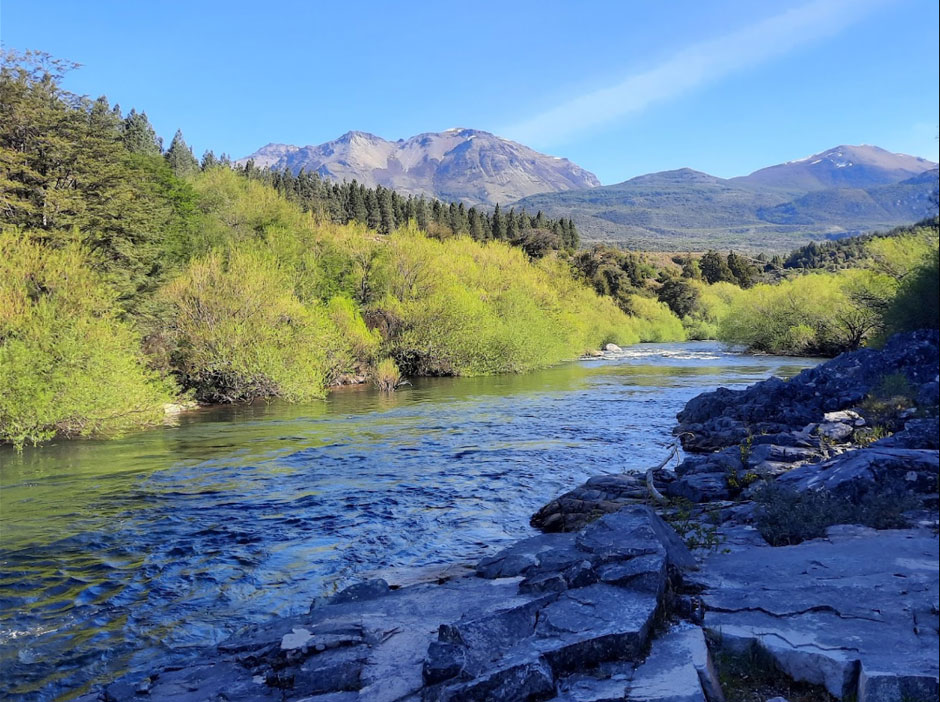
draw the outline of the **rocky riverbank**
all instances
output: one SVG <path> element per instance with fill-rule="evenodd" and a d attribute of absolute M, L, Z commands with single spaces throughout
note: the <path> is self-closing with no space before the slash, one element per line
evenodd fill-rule
<path fill-rule="evenodd" d="M 381 580 L 357 584 L 299 616 L 255 627 L 211 650 L 192 666 L 114 682 L 81 700 L 306 700 L 310 702 L 358 702 L 514 700 L 687 702 L 766 698 L 781 692 L 796 700 L 855 699 L 859 702 L 938 699 L 938 569 L 937 332 L 920 332 L 893 338 L 882 351 L 864 350 L 844 355 L 785 382 L 774 378 L 741 391 L 721 389 L 692 399 L 680 415 L 676 433 L 689 455 L 674 470 L 658 469 L 649 476 L 601 475 L 544 506 L 531 520 L 543 532 L 476 564 L 475 573 L 394 589 Z"/>

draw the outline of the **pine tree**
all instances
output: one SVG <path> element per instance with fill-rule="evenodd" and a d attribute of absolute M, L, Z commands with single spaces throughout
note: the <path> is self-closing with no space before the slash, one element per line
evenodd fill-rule
<path fill-rule="evenodd" d="M 396 229 L 396 219 L 394 211 L 394 205 L 391 191 L 383 188 L 378 199 L 379 213 L 379 231 L 384 234 L 389 234 Z"/>
<path fill-rule="evenodd" d="M 185 177 L 195 173 L 199 167 L 199 163 L 193 155 L 191 150 L 185 141 L 181 130 L 177 130 L 165 155 L 166 161 L 176 176 L 181 177 Z M 254 165 L 251 160 L 245 166 L 249 176 L 254 169 Z M 250 170 L 246 167 L 250 166 Z"/>
<path fill-rule="evenodd" d="M 499 204 L 497 203 L 493 211 L 491 218 L 491 225 L 492 235 L 494 239 L 501 240 L 505 239 L 506 229 L 503 215 L 501 213 Z"/>
<path fill-rule="evenodd" d="M 138 113 L 132 109 L 122 123 L 122 137 L 125 147 L 132 153 L 159 156 L 162 152 L 162 140 L 157 136 L 148 119 L 146 113 Z"/>

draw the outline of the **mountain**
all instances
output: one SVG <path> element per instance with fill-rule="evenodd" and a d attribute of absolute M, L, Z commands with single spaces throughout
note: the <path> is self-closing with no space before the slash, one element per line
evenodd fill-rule
<path fill-rule="evenodd" d="M 250 159 L 258 166 L 279 169 L 287 168 L 296 173 L 302 168 L 336 181 L 355 180 L 369 187 L 381 185 L 405 194 L 432 196 L 447 201 L 458 201 L 470 204 L 504 204 L 533 194 L 591 188 L 601 185 L 596 176 L 566 159 L 544 155 L 525 146 L 479 130 L 457 128 L 438 133 L 426 133 L 393 142 L 365 132 L 350 131 L 332 142 L 302 147 L 282 144 L 268 144 L 237 163 L 244 163 Z"/>
<path fill-rule="evenodd" d="M 686 168 L 640 176 L 621 183 L 597 188 L 531 196 L 513 203 L 530 211 L 542 210 L 546 215 L 572 217 L 584 242 L 603 241 L 643 249 L 670 250 L 703 250 L 709 248 L 776 251 L 787 251 L 813 240 L 829 239 L 911 223 L 937 212 L 930 195 L 938 188 L 937 164 L 916 157 L 891 153 L 874 146 L 840 146 L 807 158 L 761 169 L 747 176 L 723 179 Z"/>
<path fill-rule="evenodd" d="M 865 188 L 896 183 L 938 166 L 923 158 L 889 152 L 876 146 L 866 145 L 855 146 L 841 145 L 820 153 L 793 161 L 761 169 L 746 176 L 729 179 L 736 184 L 779 189 L 794 192 L 805 192 L 835 188 Z"/>

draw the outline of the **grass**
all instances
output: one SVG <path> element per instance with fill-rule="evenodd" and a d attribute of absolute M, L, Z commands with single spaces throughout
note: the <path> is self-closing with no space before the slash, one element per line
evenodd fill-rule
<path fill-rule="evenodd" d="M 790 702 L 835 702 L 836 698 L 829 694 L 825 688 L 802 682 L 795 682 L 778 669 L 771 657 L 754 645 L 744 653 L 735 654 L 720 652 L 713 657 L 726 702 L 763 702 L 777 696 L 782 697 Z"/>

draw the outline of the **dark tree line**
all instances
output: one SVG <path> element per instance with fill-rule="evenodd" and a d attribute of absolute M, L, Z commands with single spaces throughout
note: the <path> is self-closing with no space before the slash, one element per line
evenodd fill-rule
<path fill-rule="evenodd" d="M 437 199 L 411 195 L 403 195 L 382 186 L 369 188 L 356 181 L 337 183 L 320 177 L 319 173 L 302 170 L 295 175 L 289 170 L 260 169 L 250 161 L 237 168 L 248 177 L 268 183 L 284 196 L 327 221 L 342 224 L 357 221 L 385 235 L 413 220 L 419 228 L 438 238 L 465 235 L 479 241 L 500 240 L 522 248 L 531 258 L 539 258 L 550 250 L 576 250 L 581 239 L 571 218 L 550 219 L 540 211 L 534 215 L 512 208 L 506 213 L 498 204 L 490 211 L 456 202 L 446 203 Z M 203 158 L 203 167 L 210 167 L 218 162 L 210 152 Z"/>

